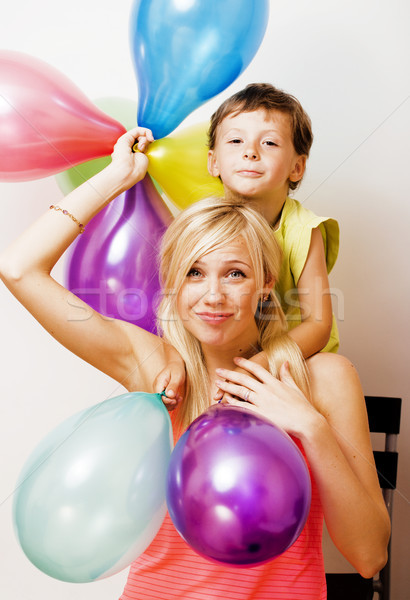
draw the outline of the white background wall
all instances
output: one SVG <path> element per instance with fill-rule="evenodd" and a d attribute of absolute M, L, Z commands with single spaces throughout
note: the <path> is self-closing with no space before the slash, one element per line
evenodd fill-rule
<path fill-rule="evenodd" d="M 410 92 L 410 4 L 405 0 L 294 0 L 290 2 L 271 0 L 271 13 L 267 35 L 252 64 L 232 86 L 188 118 L 188 123 L 206 120 L 216 106 L 230 94 L 252 81 L 269 81 L 298 96 L 313 120 L 315 140 L 304 184 L 295 196 L 316 212 L 338 218 L 341 229 L 341 252 L 330 282 L 337 292 L 337 313 L 342 341 L 341 351 L 353 360 L 361 376 L 365 393 L 404 397 L 398 488 L 395 498 L 393 537 L 393 599 L 406 600 L 410 583 L 408 544 L 410 536 L 410 466 L 409 361 L 408 357 L 410 276 L 408 267 L 410 214 L 409 174 Z M 119 596 L 126 572 L 98 583 L 80 585 L 57 582 L 35 569 L 23 554 L 13 535 L 11 513 L 13 490 L 21 465 L 39 440 L 60 421 L 76 411 L 123 391 L 119 386 L 58 346 L 13 299 L 4 286 L 0 288 L 1 359 L 0 394 L 1 475 L 0 480 L 0 587 L 3 597 L 13 600 L 67 599 L 110 600 Z M 93 99 L 104 95 L 137 99 L 136 83 L 128 46 L 128 25 L 131 0 L 70 0 L 67 4 L 50 0 L 15 0 L 3 7 L 0 22 L 0 43 L 3 48 L 25 51 L 56 66 Z M 53 177 L 28 183 L 0 183 L 0 250 L 62 195 Z M 61 277 L 61 263 L 55 273 Z"/>

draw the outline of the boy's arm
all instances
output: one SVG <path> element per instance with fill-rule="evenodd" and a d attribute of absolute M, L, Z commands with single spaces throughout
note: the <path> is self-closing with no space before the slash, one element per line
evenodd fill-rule
<path fill-rule="evenodd" d="M 302 323 L 289 331 L 289 335 L 299 346 L 305 359 L 323 349 L 329 340 L 332 326 L 332 305 L 325 256 L 323 240 L 320 230 L 316 227 L 312 232 L 311 242 L 306 262 L 297 285 Z"/>

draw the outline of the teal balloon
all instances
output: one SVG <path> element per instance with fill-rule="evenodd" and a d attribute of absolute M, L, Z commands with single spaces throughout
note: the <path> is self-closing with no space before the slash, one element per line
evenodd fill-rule
<path fill-rule="evenodd" d="M 70 417 L 45 437 L 29 458 L 20 475 L 13 507 L 15 528 L 21 547 L 31 562 L 43 572 L 57 579 L 69 582 L 91 582 L 114 574 L 126 567 L 146 549 L 160 528 L 166 512 L 165 493 L 166 474 L 173 443 L 171 422 L 160 395 L 136 392 L 112 398 Z"/>
<path fill-rule="evenodd" d="M 138 85 L 138 125 L 150 128 L 157 139 L 164 137 L 172 131 L 195 109 L 230 85 L 244 70 L 252 60 L 258 49 L 265 33 L 269 12 L 269 0 L 135 0 L 131 14 L 130 25 L 131 49 Z"/>

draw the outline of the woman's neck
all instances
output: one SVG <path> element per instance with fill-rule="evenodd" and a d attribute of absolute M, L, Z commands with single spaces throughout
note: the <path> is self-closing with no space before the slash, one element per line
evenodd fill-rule
<path fill-rule="evenodd" d="M 237 357 L 250 358 L 261 351 L 261 350 L 256 339 L 253 343 L 248 343 L 247 345 L 235 346 L 231 348 L 226 348 L 222 349 L 214 346 L 208 347 L 202 347 L 206 366 L 209 375 L 210 385 L 210 392 L 211 398 L 215 395 L 217 388 L 215 382 L 218 378 L 215 372 L 217 368 L 223 368 L 231 370 L 236 368 L 233 358 Z"/>

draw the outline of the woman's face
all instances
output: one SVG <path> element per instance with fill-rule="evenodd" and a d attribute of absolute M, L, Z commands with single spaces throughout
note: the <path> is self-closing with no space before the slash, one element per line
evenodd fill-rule
<path fill-rule="evenodd" d="M 223 247 L 212 251 L 204 255 L 193 264 L 178 295 L 177 302 L 178 313 L 185 327 L 189 331 L 201 342 L 203 349 L 208 346 L 236 351 L 248 349 L 258 341 L 258 332 L 254 317 L 259 299 L 264 290 L 258 289 L 250 255 L 245 241 L 241 236 Z"/>

